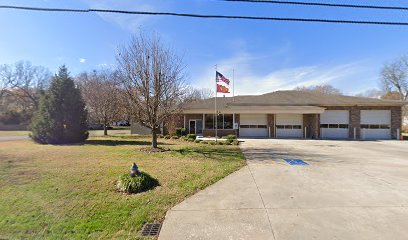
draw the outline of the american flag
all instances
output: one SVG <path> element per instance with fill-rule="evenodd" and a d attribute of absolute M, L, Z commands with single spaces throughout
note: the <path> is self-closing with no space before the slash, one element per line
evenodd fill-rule
<path fill-rule="evenodd" d="M 222 74 L 217 71 L 216 72 L 216 79 L 217 83 L 222 82 L 226 83 L 228 86 L 230 83 L 229 79 L 228 79 L 222 75 Z"/>

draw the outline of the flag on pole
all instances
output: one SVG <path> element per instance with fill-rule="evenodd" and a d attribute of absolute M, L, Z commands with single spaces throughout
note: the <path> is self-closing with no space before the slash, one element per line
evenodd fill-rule
<path fill-rule="evenodd" d="M 230 93 L 229 90 L 229 86 L 230 82 L 227 78 L 217 71 L 216 72 L 216 84 L 217 88 L 216 90 L 217 92 L 226 93 Z"/>

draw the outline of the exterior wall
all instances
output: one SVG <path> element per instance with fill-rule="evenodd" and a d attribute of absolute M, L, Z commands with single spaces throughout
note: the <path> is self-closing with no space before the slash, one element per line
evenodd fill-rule
<path fill-rule="evenodd" d="M 203 114 L 185 114 L 184 117 L 185 115 L 185 120 L 184 125 L 186 129 L 187 133 L 189 133 L 189 120 L 203 119 Z M 204 121 L 203 124 L 204 125 L 205 125 Z M 184 126 L 179 126 L 182 127 Z"/>
<path fill-rule="evenodd" d="M 230 135 L 238 135 L 238 130 L 234 129 L 218 129 L 217 132 L 218 137 L 220 137 Z M 203 132 L 203 136 L 215 136 L 215 130 L 213 129 L 204 129 Z"/>
<path fill-rule="evenodd" d="M 275 137 L 275 129 L 274 125 L 275 115 L 273 114 L 268 114 L 267 116 L 267 120 L 269 131 L 270 137 L 273 138 Z"/>
<path fill-rule="evenodd" d="M 315 139 L 319 138 L 320 127 L 319 114 L 304 114 L 303 117 L 303 128 L 307 127 L 306 128 L 306 136 L 303 136 L 306 138 Z"/>

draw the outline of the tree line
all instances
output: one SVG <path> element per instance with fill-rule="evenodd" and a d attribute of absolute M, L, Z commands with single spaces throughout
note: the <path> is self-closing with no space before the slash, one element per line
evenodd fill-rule
<path fill-rule="evenodd" d="M 81 73 L 75 77 L 71 77 L 69 71 L 66 66 L 61 66 L 57 74 L 53 75 L 46 68 L 22 61 L 12 65 L 4 64 L 0 66 L 0 121 L 7 123 L 15 123 L 19 124 L 30 123 L 33 139 L 41 143 L 50 143 L 55 144 L 80 142 L 85 140 L 88 135 L 87 129 L 90 123 L 98 123 L 104 125 L 104 134 L 107 135 L 107 126 L 114 121 L 127 120 L 138 123 L 152 130 L 152 147 L 157 147 L 157 135 L 162 124 L 180 111 L 181 105 L 185 102 L 211 97 L 213 93 L 207 89 L 196 89 L 188 85 L 185 80 L 185 67 L 182 60 L 169 48 L 165 47 L 157 35 L 147 35 L 142 34 L 133 37 L 127 45 L 119 47 L 116 57 L 118 67 L 109 69 L 96 70 Z"/>

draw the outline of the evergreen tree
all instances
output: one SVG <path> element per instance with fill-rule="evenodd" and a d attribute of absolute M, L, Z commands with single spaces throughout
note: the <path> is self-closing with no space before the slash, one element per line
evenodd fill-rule
<path fill-rule="evenodd" d="M 81 96 L 80 90 L 75 85 L 73 80 L 69 75 L 68 69 L 64 66 L 61 66 L 57 75 L 53 77 L 51 85 L 47 92 L 41 97 L 40 101 L 39 108 L 34 117 L 32 123 L 32 137 L 34 141 L 44 144 L 55 144 L 78 143 L 83 142 L 88 138 L 87 123 L 87 113 L 85 109 L 85 104 Z"/>

